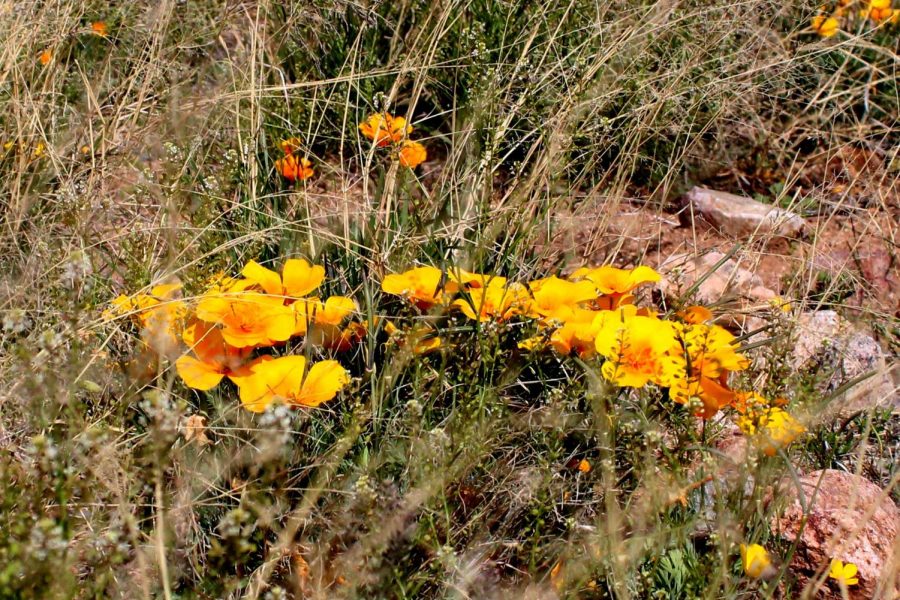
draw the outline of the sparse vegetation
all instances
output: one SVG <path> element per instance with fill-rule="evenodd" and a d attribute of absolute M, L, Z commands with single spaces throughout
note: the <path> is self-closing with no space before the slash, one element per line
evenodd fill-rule
<path fill-rule="evenodd" d="M 109 2 L 57 0 L 0 3 L 3 39 L 0 136 L 0 598 L 719 598 L 800 597 L 818 585 L 838 597 L 870 583 L 838 549 L 815 573 L 788 568 L 797 549 L 772 525 L 800 474 L 828 468 L 860 474 L 900 502 L 898 403 L 851 405 L 849 393 L 893 373 L 845 374 L 840 347 L 798 362 L 801 313 L 829 309 L 869 326 L 893 366 L 898 348 L 898 54 L 900 9 L 880 0 L 844 2 L 564 0 L 510 2 L 503 0 Z M 788 241 L 764 233 L 739 239 L 715 232 L 679 200 L 695 184 L 736 192 L 808 217 L 806 231 Z M 655 286 L 672 255 L 715 249 L 766 277 L 779 295 L 761 300 L 726 289 L 711 303 L 700 292 L 708 272 L 674 293 Z"/>

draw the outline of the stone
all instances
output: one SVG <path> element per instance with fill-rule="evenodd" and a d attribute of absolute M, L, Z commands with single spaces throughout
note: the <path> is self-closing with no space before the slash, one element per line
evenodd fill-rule
<path fill-rule="evenodd" d="M 896 559 L 891 557 L 900 527 L 900 510 L 887 493 L 863 477 L 837 470 L 814 471 L 800 478 L 800 484 L 810 509 L 804 526 L 804 510 L 798 498 L 795 484 L 790 481 L 784 483 L 780 491 L 789 502 L 782 514 L 773 518 L 772 530 L 789 542 L 798 542 L 796 551 L 791 559 L 790 568 L 801 584 L 815 586 L 834 558 L 855 564 L 859 570 L 859 585 L 849 588 L 851 599 L 894 598 L 897 584 Z M 840 591 L 831 583 L 820 584 L 817 597 L 841 598 Z"/>
<path fill-rule="evenodd" d="M 803 218 L 792 212 L 756 201 L 747 197 L 695 186 L 685 196 L 694 215 L 698 214 L 723 233 L 739 239 L 761 236 L 795 237 L 801 232 L 804 226 Z"/>
<path fill-rule="evenodd" d="M 659 289 L 669 298 L 676 298 L 682 295 L 700 279 L 709 273 L 696 290 L 696 300 L 703 304 L 715 303 L 727 296 L 736 296 L 759 301 L 766 301 L 775 297 L 777 293 L 766 286 L 760 277 L 742 267 L 732 258 L 727 259 L 714 271 L 715 266 L 726 257 L 722 252 L 710 252 L 699 256 L 680 254 L 671 256 L 658 268 L 663 278 L 658 284 Z"/>
<path fill-rule="evenodd" d="M 830 404 L 836 409 L 827 411 L 847 417 L 855 413 L 875 408 L 891 407 L 895 410 L 900 410 L 900 395 L 894 377 L 900 374 L 896 360 L 890 363 L 878 342 L 871 335 L 847 321 L 831 310 L 802 313 L 797 319 L 792 365 L 796 370 L 812 369 L 823 376 L 818 388 L 825 394 L 833 392 L 853 379 L 870 373 L 874 374 L 846 390 Z"/>

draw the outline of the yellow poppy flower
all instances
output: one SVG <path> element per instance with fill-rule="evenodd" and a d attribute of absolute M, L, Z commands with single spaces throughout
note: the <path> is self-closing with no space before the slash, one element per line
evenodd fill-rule
<path fill-rule="evenodd" d="M 481 321 L 498 320 L 506 320 L 514 316 L 523 305 L 527 304 L 529 297 L 526 289 L 522 285 L 517 283 L 507 284 L 506 279 L 501 277 L 492 277 L 487 284 L 469 288 L 467 297 L 456 299 L 452 304 L 470 319 Z"/>
<path fill-rule="evenodd" d="M 386 293 L 405 297 L 410 300 L 420 308 L 426 309 L 436 304 L 445 302 L 463 286 L 467 288 L 476 288 L 484 286 L 488 276 L 471 273 L 457 268 L 448 269 L 446 273 L 435 267 L 425 266 L 411 269 L 404 272 L 386 275 L 382 281 L 381 289 Z"/>
<path fill-rule="evenodd" d="M 592 357 L 596 352 L 596 345 L 595 341 L 607 318 L 615 317 L 617 313 L 610 311 L 597 311 L 575 307 L 564 307 L 548 316 L 548 321 L 562 323 L 550 334 L 550 344 L 556 352 L 562 355 L 568 355 L 575 351 L 582 359 Z"/>
<path fill-rule="evenodd" d="M 206 296 L 197 304 L 196 317 L 206 322 L 220 325 L 223 337 L 226 343 L 237 348 L 245 348 L 259 346 L 268 346 L 288 340 L 295 332 L 297 325 L 294 311 L 283 303 L 283 298 L 251 292 L 242 292 Z"/>
<path fill-rule="evenodd" d="M 401 166 L 411 168 L 415 168 L 427 159 L 427 152 L 424 146 L 420 143 L 406 140 L 398 154 L 399 161 Z"/>
<path fill-rule="evenodd" d="M 324 279 L 325 273 L 324 267 L 317 265 L 312 265 L 304 259 L 288 259 L 284 264 L 281 275 L 251 260 L 242 270 L 241 274 L 247 281 L 252 282 L 268 294 L 285 298 L 288 302 L 306 296 L 318 288 Z"/>
<path fill-rule="evenodd" d="M 369 116 L 366 121 L 360 124 L 359 128 L 362 134 L 379 146 L 386 146 L 392 143 L 396 143 L 401 140 L 413 130 L 412 126 L 407 124 L 405 118 L 401 117 L 395 117 L 387 113 L 376 113 Z"/>
<path fill-rule="evenodd" d="M 349 374 L 337 361 L 329 360 L 321 361 L 311 366 L 308 371 L 306 358 L 302 356 L 287 356 L 276 358 L 264 356 L 241 368 L 229 377 L 239 387 L 239 396 L 244 407 L 253 412 L 262 412 L 275 401 L 281 401 L 290 406 L 303 406 L 314 407 L 334 398 L 340 390 L 350 382 Z"/>
<path fill-rule="evenodd" d="M 108 321 L 119 316 L 130 316 L 140 327 L 141 337 L 144 343 L 158 355 L 168 356 L 177 352 L 179 344 L 178 337 L 181 333 L 188 310 L 186 304 L 177 297 L 183 285 L 179 282 L 153 286 L 147 294 L 141 293 L 130 296 L 121 295 L 111 301 L 111 308 L 103 312 L 102 317 Z"/>
<path fill-rule="evenodd" d="M 743 569 L 746 575 L 754 579 L 758 579 L 770 576 L 774 573 L 774 568 L 769 554 L 762 545 L 754 544 L 740 544 L 740 550 Z"/>
<path fill-rule="evenodd" d="M 315 172 L 309 159 L 304 157 L 298 158 L 292 154 L 286 154 L 284 157 L 276 160 L 275 165 L 276 171 L 285 179 L 289 181 L 305 180 L 313 176 Z"/>
<path fill-rule="evenodd" d="M 623 304 L 630 304 L 633 300 L 633 296 L 629 293 L 641 285 L 658 282 L 662 277 L 654 270 L 646 266 L 639 266 L 633 269 L 621 269 L 608 265 L 594 268 L 581 268 L 572 273 L 568 278 L 574 281 L 586 280 L 594 283 L 599 293 L 604 298 L 598 298 L 597 308 L 612 310 Z"/>
<path fill-rule="evenodd" d="M 844 563 L 840 560 L 834 558 L 831 562 L 829 576 L 830 578 L 835 580 L 840 584 L 846 586 L 851 586 L 858 585 L 859 581 L 857 576 L 858 572 L 857 566 L 852 563 Z"/>
<path fill-rule="evenodd" d="M 812 18 L 811 25 L 812 29 L 819 35 L 822 37 L 831 37 L 836 34 L 840 27 L 840 23 L 838 19 L 832 16 L 818 15 Z"/>
<path fill-rule="evenodd" d="M 390 337 L 394 339 L 399 347 L 410 348 L 413 354 L 420 355 L 424 355 L 439 349 L 443 346 L 444 341 L 431 326 L 423 325 L 417 325 L 405 332 L 396 327 L 391 321 L 385 321 L 384 330 Z"/>
<path fill-rule="evenodd" d="M 678 356 L 682 366 L 671 382 L 669 393 L 671 398 L 677 403 L 686 404 L 693 398 L 698 398 L 703 402 L 702 418 L 709 418 L 716 414 L 720 409 L 734 402 L 734 393 L 726 386 L 729 372 L 743 370 L 749 367 L 749 360 L 738 352 L 734 341 L 735 337 L 721 326 L 702 324 L 691 325 L 675 324 L 676 331 L 682 348 Z"/>
<path fill-rule="evenodd" d="M 606 359 L 600 371 L 607 380 L 624 387 L 642 387 L 650 382 L 665 386 L 677 375 L 679 363 L 675 355 L 679 346 L 672 323 L 652 317 L 627 314 L 623 311 L 617 311 L 614 315 L 605 319 L 596 339 L 596 351 Z"/>
<path fill-rule="evenodd" d="M 341 296 L 331 296 L 324 302 L 318 299 L 313 299 L 297 302 L 292 305 L 297 316 L 297 334 L 306 333 L 309 343 L 330 348 L 342 346 L 352 338 L 354 334 L 359 333 L 355 327 L 348 331 L 341 330 L 341 326 L 352 314 L 360 312 L 354 299 Z"/>
<path fill-rule="evenodd" d="M 184 355 L 176 360 L 176 370 L 187 386 L 202 391 L 210 390 L 218 385 L 224 377 L 229 376 L 242 366 L 249 353 L 249 349 L 232 347 L 226 343 L 219 329 L 207 323 L 197 320 L 184 329 L 182 337 L 193 355 Z"/>
<path fill-rule="evenodd" d="M 564 307 L 575 307 L 597 298 L 598 293 L 594 284 L 589 281 L 572 282 L 555 276 L 533 281 L 528 284 L 532 296 L 532 300 L 528 309 L 529 316 L 538 317 L 547 317 L 557 312 Z"/>

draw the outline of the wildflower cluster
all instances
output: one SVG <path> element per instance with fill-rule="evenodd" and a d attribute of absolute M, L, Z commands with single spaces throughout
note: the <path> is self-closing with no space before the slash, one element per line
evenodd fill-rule
<path fill-rule="evenodd" d="M 851 29 L 854 20 L 869 20 L 876 26 L 885 23 L 895 24 L 900 22 L 900 10 L 891 8 L 891 0 L 838 0 L 836 4 L 830 7 L 822 6 L 817 14 L 811 19 L 811 27 L 813 31 L 822 37 L 832 37 L 842 29 Z"/>
<path fill-rule="evenodd" d="M 655 387 L 667 390 L 668 398 L 707 419 L 726 407 L 734 407 L 740 428 L 759 442 L 760 449 L 768 455 L 794 441 L 805 429 L 782 408 L 784 401 L 769 403 L 756 393 L 735 391 L 729 387 L 729 374 L 749 368 L 749 360 L 740 352 L 733 334 L 710 322 L 713 314 L 705 307 L 693 306 L 670 318 L 634 304 L 637 288 L 660 280 L 659 273 L 643 265 L 630 270 L 606 266 L 579 269 L 564 278 L 554 276 L 518 283 L 497 275 L 422 266 L 384 276 L 380 287 L 385 294 L 401 297 L 415 310 L 449 313 L 482 323 L 520 321 L 531 334 L 517 342 L 518 348 L 532 355 L 550 350 L 561 356 L 576 355 L 583 360 L 597 361 L 601 375 L 612 385 L 627 388 Z M 156 285 L 147 293 L 115 298 L 106 317 L 130 316 L 139 327 L 144 344 L 159 355 L 176 356 L 175 367 L 188 387 L 209 391 L 226 378 L 237 386 L 242 404 L 251 411 L 260 412 L 277 399 L 291 405 L 315 406 L 334 397 L 350 380 L 347 371 L 334 359 L 307 366 L 305 357 L 273 352 L 294 338 L 304 337 L 309 345 L 340 353 L 353 347 L 368 334 L 368 321 L 361 319 L 355 299 L 336 295 L 323 300 L 313 295 L 325 279 L 325 269 L 301 259 L 287 259 L 280 274 L 250 260 L 242 269 L 240 278 L 220 277 L 192 303 L 176 297 L 182 287 L 177 283 Z M 443 347 L 440 332 L 419 320 L 404 330 L 389 319 L 374 319 L 389 338 L 406 345 L 415 354 L 425 354 Z"/>
<path fill-rule="evenodd" d="M 177 283 L 155 286 L 150 293 L 116 297 L 105 317 L 132 316 L 140 327 L 143 343 L 160 355 L 171 356 L 174 347 L 180 355 L 175 362 L 177 372 L 187 386 L 202 391 L 213 389 L 226 377 L 237 386 L 243 407 L 254 412 L 262 412 L 276 400 L 295 406 L 315 406 L 333 398 L 349 381 L 349 373 L 336 360 L 324 360 L 308 366 L 306 357 L 287 354 L 276 356 L 274 349 L 285 345 L 291 338 L 306 336 L 316 345 L 336 350 L 346 349 L 362 324 L 356 323 L 341 325 L 359 310 L 351 298 L 335 296 L 323 300 L 309 295 L 319 288 L 325 277 L 324 268 L 301 259 L 287 259 L 280 274 L 251 260 L 243 269 L 240 278 L 218 277 L 207 290 L 192 302 L 173 297 L 182 287 Z"/>

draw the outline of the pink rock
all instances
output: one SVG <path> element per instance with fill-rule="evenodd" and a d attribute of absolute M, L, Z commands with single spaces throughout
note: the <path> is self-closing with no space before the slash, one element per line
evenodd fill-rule
<path fill-rule="evenodd" d="M 791 559 L 790 568 L 800 581 L 809 586 L 816 586 L 823 571 L 826 576 L 832 558 L 855 564 L 858 568 L 859 585 L 850 587 L 850 597 L 855 600 L 878 598 L 897 599 L 897 557 L 892 557 L 900 526 L 900 511 L 887 493 L 865 478 L 838 470 L 825 470 L 810 473 L 800 478 L 803 493 L 809 506 L 809 514 L 802 530 L 796 552 Z M 791 542 L 796 540 L 804 519 L 804 511 L 797 497 L 795 485 L 788 481 L 781 490 L 791 499 L 781 517 L 776 517 L 772 524 L 774 532 Z M 841 598 L 840 592 L 833 596 L 836 587 L 826 582 L 819 586 L 818 592 L 829 598 Z"/>
<path fill-rule="evenodd" d="M 742 239 L 754 236 L 771 236 L 794 237 L 804 228 L 804 221 L 799 215 L 783 209 L 762 203 L 747 197 L 699 187 L 694 187 L 687 193 L 686 198 L 695 214 L 699 214 L 711 224 L 724 233 Z"/>

